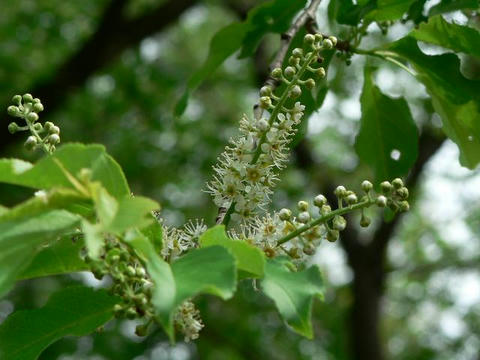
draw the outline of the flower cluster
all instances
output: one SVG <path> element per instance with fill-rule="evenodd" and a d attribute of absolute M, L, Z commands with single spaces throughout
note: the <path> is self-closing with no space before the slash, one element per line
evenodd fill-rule
<path fill-rule="evenodd" d="M 321 50 L 333 48 L 337 41 L 335 37 L 325 39 L 319 34 L 315 35 L 307 34 L 305 38 L 305 49 L 295 48 L 288 60 L 289 64 L 284 70 L 277 68 L 273 69 L 271 76 L 285 85 L 280 94 L 276 95 L 271 86 L 263 86 L 260 91 L 259 111 L 251 118 L 244 115 L 240 122 L 240 137 L 230 140 L 230 144 L 220 156 L 217 163 L 214 167 L 215 174 L 213 179 L 207 186 L 207 191 L 213 196 L 215 204 L 221 209 L 228 210 L 224 223 L 228 222 L 230 215 L 241 222 L 246 223 L 252 222 L 259 209 L 264 210 L 270 199 L 272 189 L 278 181 L 276 171 L 283 168 L 288 158 L 288 144 L 303 116 L 304 106 L 297 100 L 302 93 L 302 86 L 310 90 L 315 87 L 315 80 L 311 78 L 303 80 L 304 75 L 308 72 L 321 78 L 325 76 L 325 71 L 323 67 L 314 68 L 313 64 L 318 64 Z"/>
<path fill-rule="evenodd" d="M 268 257 L 273 257 L 281 254 L 290 256 L 294 260 L 303 261 L 306 257 L 314 254 L 317 247 L 323 239 L 333 242 L 339 238 L 340 232 L 346 228 L 347 222 L 344 215 L 355 210 L 361 210 L 360 226 L 368 227 L 372 221 L 365 213 L 365 209 L 373 205 L 383 208 L 387 206 L 393 211 L 400 212 L 408 211 L 409 207 L 407 200 L 409 194 L 400 177 L 391 182 L 385 181 L 380 184 L 381 194 L 373 195 L 373 186 L 368 180 L 362 183 L 363 196 L 359 197 L 356 193 L 340 185 L 334 191 L 337 201 L 337 207 L 334 211 L 323 194 L 316 196 L 313 200 L 313 206 L 318 214 L 316 217 L 311 205 L 306 201 L 299 201 L 297 205 L 297 213 L 295 217 L 290 209 L 282 209 L 272 215 L 268 214 L 262 218 L 256 218 L 252 226 L 242 225 L 239 232 L 233 230 L 229 233 L 234 239 L 246 241 L 262 249 Z"/>
<path fill-rule="evenodd" d="M 192 302 L 187 300 L 180 305 L 174 317 L 174 319 L 177 330 L 184 334 L 184 339 L 186 343 L 199 337 L 199 333 L 204 326 L 204 325 L 200 317 L 200 313 L 199 311 Z"/>
<path fill-rule="evenodd" d="M 43 149 L 47 153 L 52 153 L 55 151 L 55 147 L 60 141 L 60 129 L 51 122 L 46 122 L 43 126 L 41 123 L 37 122 L 39 118 L 38 113 L 44 110 L 44 108 L 39 98 L 35 98 L 30 94 L 27 93 L 22 96 L 16 94 L 12 99 L 13 105 L 9 106 L 7 110 L 8 114 L 14 117 L 18 117 L 24 119 L 26 126 L 20 126 L 15 122 L 11 122 L 8 126 L 9 132 L 13 134 L 19 131 L 29 131 L 31 135 L 27 139 L 24 145 L 29 150 L 33 150 L 39 148 Z"/>
<path fill-rule="evenodd" d="M 187 250 L 198 246 L 198 239 L 207 229 L 207 227 L 202 220 L 197 220 L 194 222 L 190 221 L 181 228 L 169 227 L 163 224 L 163 246 L 161 252 L 162 257 L 167 261 L 170 262 L 174 260 Z"/>

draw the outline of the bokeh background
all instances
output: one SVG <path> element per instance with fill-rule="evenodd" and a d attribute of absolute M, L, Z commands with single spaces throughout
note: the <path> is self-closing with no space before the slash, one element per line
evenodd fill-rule
<path fill-rule="evenodd" d="M 49 348 L 40 359 L 107 359 L 124 360 L 171 359 L 362 359 L 354 340 L 372 351 L 372 360 L 380 359 L 379 347 L 388 359 L 434 359 L 480 360 L 480 173 L 460 167 L 457 147 L 442 136 L 440 119 L 434 112 L 423 86 L 413 80 L 409 74 L 394 66 L 355 56 L 350 67 L 335 57 L 328 72 L 329 91 L 322 107 L 309 117 L 295 142 L 291 161 L 275 194 L 272 209 L 290 205 L 341 184 L 356 188 L 364 178 L 373 178 L 369 167 L 358 160 L 353 147 L 361 116 L 359 98 L 363 82 L 362 68 L 366 60 L 379 67 L 374 79 L 385 94 L 406 97 L 421 133 L 420 156 L 411 174 L 412 211 L 387 223 L 377 214 L 372 228 L 364 230 L 354 224 L 339 243 L 322 243 L 312 261 L 321 267 L 327 286 L 325 301 L 314 305 L 315 340 L 307 340 L 288 330 L 276 313 L 272 302 L 253 290 L 250 283 L 242 283 L 235 299 L 225 302 L 207 296 L 197 299 L 206 325 L 198 341 L 171 346 L 160 330 L 143 339 L 135 336 L 133 321 L 112 321 L 101 332 L 82 338 L 65 338 Z M 0 106 L 5 110 L 14 94 L 28 92 L 41 99 L 47 110 L 40 116 L 61 126 L 63 142 L 102 143 L 123 168 L 134 192 L 154 198 L 162 204 L 165 222 L 179 227 L 189 219 L 203 218 L 212 226 L 217 212 L 208 195 L 203 192 L 215 160 L 231 136 L 236 134 L 241 113 L 251 114 L 271 59 L 280 43 L 279 35 L 267 35 L 252 58 L 240 59 L 233 55 L 192 95 L 184 116 L 175 117 L 173 109 L 193 71 L 200 67 L 208 52 L 210 39 L 222 26 L 245 18 L 247 11 L 260 2 L 252 0 L 81 0 L 1 0 L 0 5 Z M 0 304 L 0 323 L 11 311 L 42 306 L 53 291 L 68 284 L 81 283 L 103 286 L 86 273 L 22 281 Z M 33 160 L 38 156 L 22 149 L 22 134 L 12 136 L 7 132 L 8 118 L 4 110 L 0 135 L 1 157 L 12 156 Z M 413 24 L 394 24 L 385 36 L 374 24 L 369 29 L 369 35 L 361 45 L 365 48 L 406 35 Z M 1 184 L 0 202 L 8 207 L 31 195 L 26 189 Z M 323 1 L 317 14 L 321 31 L 342 36 L 348 29 L 334 25 L 328 18 L 328 1 Z M 480 66 L 475 59 L 463 57 L 461 70 L 471 78 L 478 77 Z M 468 13 L 454 12 L 445 16 L 458 22 L 474 24 L 478 19 Z M 427 53 L 440 53 L 438 48 L 421 46 Z M 439 1 L 426 1 L 428 9 Z"/>

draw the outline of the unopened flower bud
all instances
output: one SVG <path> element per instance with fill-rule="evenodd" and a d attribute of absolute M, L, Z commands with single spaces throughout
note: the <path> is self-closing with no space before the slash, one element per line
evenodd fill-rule
<path fill-rule="evenodd" d="M 328 38 L 332 43 L 333 46 L 336 46 L 337 42 L 337 38 L 334 36 L 329 36 Z"/>
<path fill-rule="evenodd" d="M 311 34 L 306 34 L 304 38 L 304 42 L 307 44 L 313 44 L 315 40 L 315 36 Z"/>
<path fill-rule="evenodd" d="M 346 198 L 346 200 L 349 205 L 353 205 L 353 204 L 357 203 L 358 199 L 356 195 L 354 194 L 349 194 Z"/>
<path fill-rule="evenodd" d="M 323 205 L 321 208 L 321 212 L 323 215 L 327 214 L 331 212 L 331 208 L 330 205 Z"/>
<path fill-rule="evenodd" d="M 304 201 L 299 201 L 297 204 L 298 209 L 301 211 L 307 211 L 308 207 L 308 202 Z"/>
<path fill-rule="evenodd" d="M 60 134 L 60 129 L 59 127 L 54 125 L 54 126 L 51 127 L 49 132 L 52 134 Z"/>
<path fill-rule="evenodd" d="M 330 39 L 327 39 L 323 40 L 322 44 L 323 48 L 328 49 L 329 49 L 333 48 L 333 44 L 331 40 Z"/>
<path fill-rule="evenodd" d="M 278 215 L 281 220 L 286 221 L 290 220 L 292 214 L 290 210 L 286 208 L 282 208 L 284 209 L 281 209 Z"/>
<path fill-rule="evenodd" d="M 295 68 L 291 66 L 287 66 L 289 67 L 286 67 L 284 73 L 287 78 L 290 78 L 294 76 L 296 72 Z"/>
<path fill-rule="evenodd" d="M 381 207 L 385 207 L 387 204 L 387 198 L 385 196 L 381 195 L 377 197 L 376 202 L 377 206 Z"/>
<path fill-rule="evenodd" d="M 368 193 L 371 189 L 372 191 L 373 185 L 370 181 L 366 180 L 364 181 L 363 181 L 361 185 L 364 192 Z"/>
<path fill-rule="evenodd" d="M 27 93 L 23 95 L 23 100 L 26 102 L 33 102 L 33 96 L 31 94 Z"/>
<path fill-rule="evenodd" d="M 298 217 L 298 221 L 302 223 L 308 223 L 306 222 L 310 221 L 311 217 L 308 211 L 304 211 L 300 213 L 299 213 Z"/>
<path fill-rule="evenodd" d="M 335 242 L 339 237 L 339 231 L 337 230 L 333 230 L 329 229 L 327 233 L 327 235 L 326 239 L 330 242 Z"/>
<path fill-rule="evenodd" d="M 342 198 L 346 196 L 346 192 L 347 192 L 346 188 L 344 186 L 340 185 L 341 186 L 337 186 L 337 187 L 334 192 L 334 193 L 338 198 Z"/>
<path fill-rule="evenodd" d="M 34 103 L 33 108 L 31 109 L 37 113 L 43 111 L 44 109 L 43 105 L 39 102 L 38 103 Z"/>
<path fill-rule="evenodd" d="M 53 134 L 51 135 L 47 138 L 47 140 L 48 142 L 53 145 L 58 144 L 60 142 L 60 138 L 58 134 Z"/>
<path fill-rule="evenodd" d="M 312 244 L 308 243 L 306 243 L 302 250 L 305 254 L 310 256 L 315 254 L 315 248 Z"/>
<path fill-rule="evenodd" d="M 22 97 L 19 95 L 15 95 L 14 97 L 13 95 L 12 101 L 15 105 L 19 106 L 21 103 Z"/>
<path fill-rule="evenodd" d="M 276 68 L 272 70 L 271 75 L 272 77 L 276 79 L 280 79 L 282 75 L 282 69 L 280 68 Z"/>
<path fill-rule="evenodd" d="M 313 35 L 315 36 L 315 42 L 320 42 L 324 39 L 323 38 L 322 34 L 316 33 L 318 34 Z"/>
<path fill-rule="evenodd" d="M 305 85 L 308 90 L 312 90 L 315 86 L 315 81 L 311 78 L 306 80 Z"/>
<path fill-rule="evenodd" d="M 396 192 L 396 193 L 400 198 L 402 200 L 406 200 L 409 196 L 409 192 L 407 188 L 405 187 L 400 187 Z"/>
<path fill-rule="evenodd" d="M 294 66 L 298 65 L 300 62 L 300 58 L 292 56 L 290 56 L 288 61 L 289 65 Z"/>
<path fill-rule="evenodd" d="M 333 228 L 336 230 L 343 231 L 346 227 L 347 223 L 344 217 L 340 216 L 335 216 L 335 217 L 333 220 Z"/>
<path fill-rule="evenodd" d="M 325 196 L 321 194 L 320 194 L 315 197 L 313 202 L 315 206 L 319 207 L 319 208 L 326 204 L 327 202 L 327 200 Z"/>
<path fill-rule="evenodd" d="M 270 96 L 272 93 L 272 88 L 269 86 L 263 86 L 260 90 L 260 95 L 263 96 Z"/>
<path fill-rule="evenodd" d="M 301 94 L 302 93 L 301 88 L 297 85 L 295 85 L 290 92 L 290 97 L 296 99 L 294 98 L 298 98 Z"/>
<path fill-rule="evenodd" d="M 367 216 L 363 214 L 362 214 L 360 222 L 360 226 L 363 227 L 368 227 L 371 223 L 371 219 Z"/>
<path fill-rule="evenodd" d="M 13 122 L 8 125 L 8 131 L 12 134 L 16 133 L 19 129 L 18 123 L 17 125 L 15 122 Z"/>
<path fill-rule="evenodd" d="M 135 309 L 133 308 L 129 308 L 126 312 L 126 317 L 131 320 L 135 319 L 137 317 L 137 313 Z"/>
<path fill-rule="evenodd" d="M 25 142 L 24 144 L 25 146 L 28 150 L 32 150 L 37 144 L 37 140 L 35 136 L 29 136 Z"/>
<path fill-rule="evenodd" d="M 326 74 L 326 72 L 324 68 L 325 67 L 320 67 L 319 69 L 318 67 L 317 74 L 320 78 L 324 78 Z"/>
<path fill-rule="evenodd" d="M 33 126 L 34 130 L 38 132 L 40 132 L 43 128 L 42 124 L 40 123 L 35 123 Z"/>
<path fill-rule="evenodd" d="M 137 325 L 135 329 L 135 334 L 140 337 L 142 337 L 146 336 L 148 332 L 148 328 L 147 324 L 143 324 L 141 325 Z"/>
<path fill-rule="evenodd" d="M 380 184 L 382 192 L 385 194 L 387 194 L 392 190 L 392 186 L 390 182 L 386 181 L 385 181 Z"/>
<path fill-rule="evenodd" d="M 260 131 L 264 132 L 268 130 L 269 129 L 269 125 L 268 121 L 264 119 L 260 119 L 257 123 L 257 126 Z"/>
<path fill-rule="evenodd" d="M 398 178 L 395 178 L 392 182 L 392 184 L 395 189 L 399 189 L 404 186 L 402 179 Z"/>
<path fill-rule="evenodd" d="M 271 107 L 272 105 L 271 98 L 267 96 L 262 96 L 260 99 L 260 106 L 265 109 L 267 109 Z"/>
<path fill-rule="evenodd" d="M 7 108 L 8 115 L 16 117 L 20 115 L 20 111 L 18 107 L 12 105 Z"/>
<path fill-rule="evenodd" d="M 295 48 L 294 50 L 293 48 L 292 55 L 297 58 L 301 58 L 303 55 L 303 49 L 299 48 Z"/>
<path fill-rule="evenodd" d="M 26 117 L 26 118 L 28 121 L 33 123 L 33 122 L 37 121 L 39 117 L 38 116 L 35 112 L 30 112 Z"/>
<path fill-rule="evenodd" d="M 409 210 L 410 207 L 408 202 L 406 201 L 402 201 L 397 205 L 399 205 L 399 209 L 401 212 L 405 212 Z"/>
<path fill-rule="evenodd" d="M 45 130 L 50 133 L 51 130 L 54 125 L 52 122 L 47 121 L 46 123 L 45 121 L 44 128 Z"/>

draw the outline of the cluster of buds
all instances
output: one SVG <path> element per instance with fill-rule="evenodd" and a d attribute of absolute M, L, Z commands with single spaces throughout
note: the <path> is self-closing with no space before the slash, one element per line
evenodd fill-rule
<path fill-rule="evenodd" d="M 371 224 L 371 220 L 365 213 L 365 209 L 374 206 L 381 208 L 388 207 L 395 212 L 401 212 L 408 211 L 409 207 L 407 200 L 408 196 L 408 190 L 401 179 L 397 178 L 391 183 L 387 181 L 380 183 L 381 194 L 373 194 L 373 184 L 368 181 L 363 181 L 361 185 L 364 194 L 360 196 L 340 185 L 335 189 L 334 194 L 337 200 L 336 209 L 332 211 L 332 207 L 322 193 L 312 200 L 313 206 L 307 201 L 298 201 L 296 215 L 292 210 L 285 208 L 276 213 L 255 220 L 253 226 L 242 226 L 240 233 L 231 232 L 231 236 L 237 239 L 246 241 L 261 248 L 269 258 L 281 254 L 286 254 L 295 260 L 303 260 L 307 256 L 313 255 L 323 238 L 331 242 L 335 242 L 347 225 L 347 221 L 344 215 L 357 210 L 361 211 L 360 226 L 367 227 Z"/>
<path fill-rule="evenodd" d="M 290 140 L 294 134 L 303 116 L 304 106 L 297 99 L 302 95 L 302 87 L 312 90 L 315 86 L 315 81 L 312 76 L 323 78 L 326 70 L 322 67 L 314 67 L 323 60 L 319 53 L 325 49 L 330 49 L 334 47 L 337 41 L 335 37 L 324 38 L 319 34 L 307 34 L 304 39 L 305 48 L 295 48 L 289 58 L 289 64 L 285 69 L 277 68 L 273 69 L 271 76 L 286 85 L 278 95 L 270 86 L 263 86 L 260 91 L 259 107 L 255 112 L 253 120 L 244 115 L 240 123 L 241 137 L 231 140 L 229 145 L 219 158 L 218 164 L 214 168 L 215 175 L 213 180 L 207 185 L 208 191 L 213 197 L 216 205 L 220 208 L 229 209 L 228 213 L 241 222 L 246 223 L 251 222 L 254 216 L 269 203 L 273 188 L 278 180 L 276 171 L 284 168 L 288 157 Z M 305 79 L 307 72 L 312 74 Z"/>
<path fill-rule="evenodd" d="M 39 98 L 35 98 L 30 94 L 27 93 L 22 96 L 16 94 L 12 99 L 13 105 L 9 106 L 7 110 L 9 115 L 23 119 L 27 125 L 21 126 L 15 122 L 11 122 L 8 126 L 9 132 L 13 134 L 20 131 L 29 131 L 31 135 L 27 139 L 24 145 L 29 150 L 33 150 L 41 147 L 46 153 L 52 153 L 55 151 L 55 147 L 60 141 L 60 129 L 51 122 L 47 122 L 43 125 L 38 122 L 39 117 L 38 113 L 44 110 L 44 108 Z"/>

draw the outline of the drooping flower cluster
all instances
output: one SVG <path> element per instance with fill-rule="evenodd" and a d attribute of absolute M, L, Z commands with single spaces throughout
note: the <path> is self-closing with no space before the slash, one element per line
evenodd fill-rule
<path fill-rule="evenodd" d="M 175 324 L 177 328 L 180 332 L 184 334 L 184 339 L 186 343 L 199 337 L 199 332 L 203 329 L 204 325 L 200 317 L 200 312 L 195 306 L 193 302 L 187 300 L 180 305 L 175 314 L 174 318 Z"/>
<path fill-rule="evenodd" d="M 174 260 L 180 256 L 183 253 L 190 249 L 198 246 L 198 239 L 207 229 L 207 227 L 202 220 L 198 220 L 194 221 L 190 221 L 181 228 L 169 227 L 163 224 L 163 246 L 161 252 L 162 257 L 169 262 Z"/>
<path fill-rule="evenodd" d="M 297 99 L 302 93 L 301 85 L 311 90 L 315 85 L 314 78 L 301 79 L 307 71 L 316 75 L 320 78 L 326 76 L 324 67 L 315 68 L 311 66 L 319 61 L 321 49 L 330 49 L 336 44 L 336 38 L 332 37 L 324 40 L 320 34 L 315 35 L 307 34 L 305 38 L 305 49 L 297 48 L 293 50 L 292 55 L 289 59 L 289 65 L 285 69 L 275 68 L 272 72 L 272 77 L 287 85 L 277 97 L 270 86 L 264 86 L 260 91 L 260 107 L 253 118 L 244 115 L 240 122 L 240 137 L 230 140 L 230 144 L 220 156 L 217 163 L 214 167 L 215 174 L 213 179 L 207 186 L 208 192 L 213 196 L 215 204 L 221 209 L 228 209 L 226 220 L 230 215 L 245 223 L 252 222 L 259 209 L 263 210 L 270 201 L 272 190 L 278 180 L 276 172 L 284 167 L 288 157 L 288 144 L 303 116 L 304 106 Z"/>

